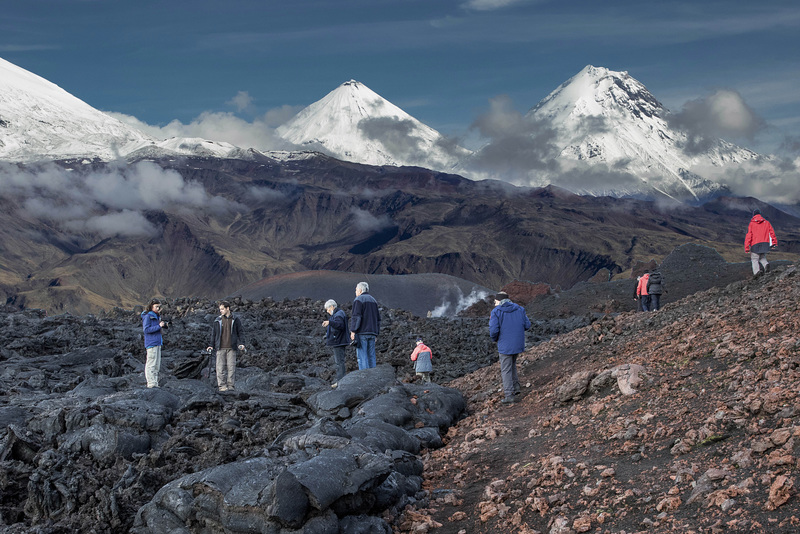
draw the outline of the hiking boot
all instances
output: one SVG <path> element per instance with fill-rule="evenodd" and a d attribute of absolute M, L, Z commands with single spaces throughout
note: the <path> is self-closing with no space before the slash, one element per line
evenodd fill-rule
<path fill-rule="evenodd" d="M 338 382 L 336 382 L 331 385 L 332 390 L 333 389 L 336 389 L 338 386 Z"/>
<path fill-rule="evenodd" d="M 517 402 L 517 399 L 514 397 L 506 397 L 501 400 L 502 405 L 503 404 L 506 405 L 513 404 Z"/>
<path fill-rule="evenodd" d="M 760 270 L 752 276 L 754 280 L 757 279 L 763 275 L 764 273 L 764 272 Z"/>
<path fill-rule="evenodd" d="M 227 385 L 223 385 L 219 387 L 219 391 L 221 392 L 228 391 L 228 389 Z"/>
<path fill-rule="evenodd" d="M 769 273 L 771 269 L 770 270 L 770 265 L 769 263 L 765 266 L 764 271 L 764 273 Z"/>

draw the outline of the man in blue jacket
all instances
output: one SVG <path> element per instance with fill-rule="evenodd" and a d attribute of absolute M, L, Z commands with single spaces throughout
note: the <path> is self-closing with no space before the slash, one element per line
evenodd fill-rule
<path fill-rule="evenodd" d="M 359 369 L 372 368 L 376 367 L 375 341 L 380 329 L 381 318 L 377 302 L 369 293 L 369 286 L 367 282 L 359 282 L 355 290 L 356 298 L 354 299 L 350 323 L 351 339 L 356 346 L 356 352 Z"/>
<path fill-rule="evenodd" d="M 506 293 L 502 292 L 494 296 L 495 304 L 490 317 L 490 338 L 497 343 L 499 355 L 504 394 L 503 404 L 510 404 L 516 402 L 517 396 L 521 393 L 516 364 L 518 354 L 525 350 L 525 331 L 531 328 L 531 323 L 522 307 L 512 302 Z"/>

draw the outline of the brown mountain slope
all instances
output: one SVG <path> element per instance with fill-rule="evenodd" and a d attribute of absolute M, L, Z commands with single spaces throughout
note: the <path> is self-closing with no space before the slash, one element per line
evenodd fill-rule
<path fill-rule="evenodd" d="M 759 206 L 776 227 L 781 247 L 775 258 L 796 259 L 800 249 L 800 221 L 752 199 L 721 200 L 705 206 L 661 205 L 645 201 L 579 197 L 555 188 L 521 189 L 498 182 L 478 182 L 416 168 L 370 167 L 318 156 L 282 162 L 263 157 L 253 161 L 192 158 L 156 162 L 171 178 L 178 174 L 188 190 L 199 184 L 212 203 L 191 207 L 166 203 L 160 209 L 140 212 L 157 235 L 100 238 L 86 229 L 79 230 L 34 218 L 9 199 L 0 213 L 0 242 L 4 251 L 0 267 L 0 293 L 10 305 L 83 313 L 114 306 L 130 307 L 156 295 L 171 297 L 189 295 L 219 298 L 245 285 L 273 275 L 321 269 L 371 274 L 446 274 L 494 289 L 517 279 L 569 287 L 605 269 L 614 274 L 628 270 L 638 261 L 660 260 L 678 245 L 693 242 L 712 246 L 730 261 L 743 261 L 742 243 L 751 208 Z M 71 178 L 89 170 L 78 164 L 70 169 Z M 106 169 L 99 164 L 90 169 L 102 176 Z M 91 209 L 102 210 L 105 205 L 98 199 Z"/>
<path fill-rule="evenodd" d="M 430 508 L 405 511 L 399 532 L 476 533 L 678 532 L 683 533 L 761 532 L 788 533 L 800 530 L 800 403 L 797 396 L 800 389 L 800 275 L 795 266 L 781 266 L 756 281 L 741 281 L 684 298 L 652 313 L 623 313 L 560 336 L 527 351 L 519 360 L 523 399 L 507 408 L 500 404 L 498 364 L 450 382 L 468 397 L 470 415 L 450 431 L 447 447 L 427 454 L 424 483 L 433 496 Z M 611 373 L 634 363 L 643 366 L 642 382 L 623 395 L 627 382 L 614 379 Z"/>

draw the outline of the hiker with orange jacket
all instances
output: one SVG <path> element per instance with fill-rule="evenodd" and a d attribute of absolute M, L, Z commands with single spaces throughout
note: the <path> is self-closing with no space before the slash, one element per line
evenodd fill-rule
<path fill-rule="evenodd" d="M 641 305 L 641 311 L 648 311 L 650 307 L 650 297 L 647 290 L 647 285 L 649 278 L 649 273 L 644 273 L 639 279 L 638 286 L 637 284 L 636 294 L 640 301 Z"/>
<path fill-rule="evenodd" d="M 772 225 L 765 219 L 762 216 L 759 209 L 753 210 L 753 216 L 749 224 L 744 244 L 745 253 L 750 253 L 753 273 L 753 278 L 757 278 L 763 274 L 769 271 L 769 264 L 766 258 L 767 252 L 777 247 L 777 239 Z"/>

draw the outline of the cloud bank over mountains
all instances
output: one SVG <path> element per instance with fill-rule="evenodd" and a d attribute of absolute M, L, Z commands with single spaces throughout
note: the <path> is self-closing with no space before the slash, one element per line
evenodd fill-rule
<path fill-rule="evenodd" d="M 442 153 L 461 158 L 464 163 L 451 171 L 476 179 L 498 179 L 522 186 L 539 186 L 555 183 L 577 191 L 605 189 L 611 192 L 633 188 L 642 180 L 625 168 L 624 161 L 604 163 L 559 158 L 558 125 L 548 120 L 518 111 L 510 97 L 501 94 L 487 102 L 487 108 L 480 110 L 467 131 L 450 136 L 443 135 L 435 144 Z M 316 150 L 327 153 L 325 146 L 319 143 L 294 144 L 282 138 L 275 130 L 301 111 L 300 107 L 282 106 L 249 120 L 240 114 L 251 105 L 252 99 L 248 93 L 241 91 L 227 102 L 239 112 L 204 112 L 186 125 L 176 120 L 163 126 L 149 125 L 133 117 L 116 113 L 110 115 L 156 138 L 199 137 L 263 151 L 284 150 Z M 766 121 L 757 114 L 735 90 L 719 89 L 707 95 L 685 102 L 679 111 L 665 114 L 663 118 L 669 126 L 684 133 L 687 137 L 680 147 L 688 159 L 709 150 L 721 138 L 744 143 L 751 142 L 769 128 Z M 800 143 L 787 139 L 783 155 L 723 166 L 697 164 L 688 170 L 710 180 L 726 185 L 736 195 L 756 197 L 769 202 L 792 204 L 800 201 Z M 366 117 L 358 123 L 358 128 L 365 136 L 381 141 L 385 146 L 412 163 L 425 166 L 423 160 L 415 161 L 413 157 L 420 144 L 411 134 L 414 126 L 407 120 L 389 117 Z M 605 117 L 584 117 L 580 125 L 584 135 L 603 134 L 614 127 Z M 466 139 L 473 139 L 473 155 L 464 160 L 463 145 Z"/>
<path fill-rule="evenodd" d="M 14 165 L 0 163 L 0 195 L 13 206 L 20 218 L 30 218 L 50 223 L 66 233 L 82 234 L 88 233 L 102 237 L 156 237 L 161 230 L 146 218 L 145 211 L 169 208 L 173 210 L 202 210 L 220 214 L 244 211 L 245 207 L 222 197 L 210 195 L 201 184 L 186 180 L 173 170 L 166 170 L 151 162 L 142 161 L 131 165 L 119 165 L 98 171 L 73 171 L 51 164 L 21 169 Z"/>
<path fill-rule="evenodd" d="M 221 199 L 208 194 L 199 184 L 185 183 L 178 174 L 160 176 L 160 168 L 139 164 L 126 168 L 124 162 L 161 157 L 250 157 L 249 147 L 282 159 L 287 151 L 319 151 L 340 159 L 364 164 L 418 166 L 471 178 L 501 180 L 515 185 L 539 187 L 553 184 L 581 194 L 673 199 L 697 203 L 730 192 L 775 203 L 794 204 L 800 199 L 797 151 L 792 157 L 762 156 L 721 139 L 752 140 L 767 129 L 766 122 L 734 91 L 720 89 L 704 97 L 687 101 L 679 112 L 671 113 L 637 80 L 626 73 L 588 65 L 524 114 L 516 109 L 510 97 L 503 95 L 490 99 L 487 109 L 480 110 L 466 132 L 448 137 L 421 122 L 356 80 L 345 82 L 322 99 L 303 108 L 283 106 L 253 117 L 250 111 L 256 107 L 250 94 L 240 90 L 226 103 L 234 111 L 202 113 L 187 124 L 174 120 L 165 125 L 149 125 L 129 115 L 100 112 L 48 81 L 0 59 L 4 99 L 0 94 L 0 154 L 9 160 L 34 163 L 25 173 L 36 173 L 43 168 L 35 163 L 46 160 L 115 161 L 110 171 L 75 170 L 54 180 L 70 184 L 61 198 L 48 185 L 61 170 L 44 167 L 40 177 L 26 181 L 39 189 L 27 189 L 14 179 L 16 168 L 6 166 L 3 187 L 15 185 L 18 203 L 32 215 L 58 221 L 63 228 L 79 229 L 77 210 L 98 217 L 100 206 L 112 210 L 115 217 L 85 227 L 94 231 L 151 234 L 156 230 L 136 215 L 147 209 L 161 209 L 164 205 L 232 209 Z M 280 195 L 255 189 L 253 197 L 279 202 Z M 461 146 L 467 138 L 476 140 L 471 151 Z M 797 148 L 798 143 L 786 142 L 786 149 Z M 364 221 L 379 226 L 386 221 Z"/>

